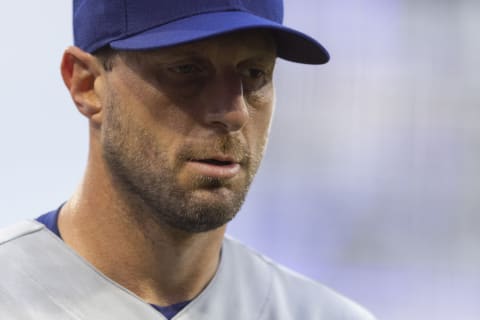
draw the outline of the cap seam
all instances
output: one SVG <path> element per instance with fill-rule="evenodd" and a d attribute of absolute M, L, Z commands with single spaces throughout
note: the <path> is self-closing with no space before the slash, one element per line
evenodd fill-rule
<path fill-rule="evenodd" d="M 123 34 L 128 33 L 129 29 L 129 22 L 127 6 L 127 0 L 123 0 L 124 10 L 124 29 Z M 111 42 L 110 40 L 109 43 Z"/>

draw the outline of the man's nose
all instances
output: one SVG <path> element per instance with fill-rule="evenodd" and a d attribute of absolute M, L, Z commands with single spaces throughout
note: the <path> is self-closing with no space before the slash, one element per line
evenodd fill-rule
<path fill-rule="evenodd" d="M 204 121 L 207 126 L 228 132 L 233 132 L 241 130 L 247 122 L 249 118 L 249 114 L 248 105 L 244 96 L 242 80 L 241 76 L 237 73 L 232 72 L 211 80 L 204 90 Z"/>

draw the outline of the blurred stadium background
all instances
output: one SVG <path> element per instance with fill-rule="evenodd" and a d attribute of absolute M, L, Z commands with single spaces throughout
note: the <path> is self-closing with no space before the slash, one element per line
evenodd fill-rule
<path fill-rule="evenodd" d="M 286 23 L 314 35 L 329 49 L 333 59 L 328 65 L 315 67 L 298 65 L 279 61 L 277 68 L 277 107 L 269 146 L 263 164 L 244 207 L 229 229 L 230 234 L 284 264 L 330 286 L 363 304 L 381 319 L 396 320 L 452 319 L 480 320 L 480 231 L 480 18 L 480 2 L 473 0 L 374 0 L 368 1 L 286 0 Z M 87 123 L 75 110 L 60 79 L 58 68 L 63 49 L 71 43 L 71 1 L 10 1 L 0 3 L 0 96 L 2 115 L 0 119 L 0 225 L 4 226 L 22 218 L 32 218 L 57 206 L 68 197 L 81 177 L 87 153 Z"/>

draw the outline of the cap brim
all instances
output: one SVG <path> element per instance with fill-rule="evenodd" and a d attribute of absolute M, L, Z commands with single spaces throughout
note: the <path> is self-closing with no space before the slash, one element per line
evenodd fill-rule
<path fill-rule="evenodd" d="M 277 56 L 283 59 L 295 62 L 309 64 L 322 64 L 328 62 L 329 55 L 326 49 L 318 42 L 314 39 L 300 32 L 277 23 L 249 13 L 240 11 L 228 11 L 226 12 L 215 12 L 196 15 L 171 22 L 122 39 L 112 41 L 110 44 L 111 48 L 122 50 L 145 50 L 165 47 L 182 44 L 232 32 L 251 29 L 266 29 L 271 30 L 277 44 Z"/>

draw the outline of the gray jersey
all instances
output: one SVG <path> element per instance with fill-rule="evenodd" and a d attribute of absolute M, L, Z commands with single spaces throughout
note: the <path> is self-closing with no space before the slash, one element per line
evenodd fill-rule
<path fill-rule="evenodd" d="M 84 320 L 137 320 L 161 320 L 165 318 L 148 304 L 131 292 L 106 277 L 73 251 L 60 239 L 38 222 L 27 221 L 0 231 L 0 319 L 31 320 Z M 320 320 L 374 320 L 372 316 L 358 305 L 317 283 L 280 266 L 227 237 L 223 244 L 221 261 L 215 276 L 203 292 L 172 319 L 177 320 Z"/>

